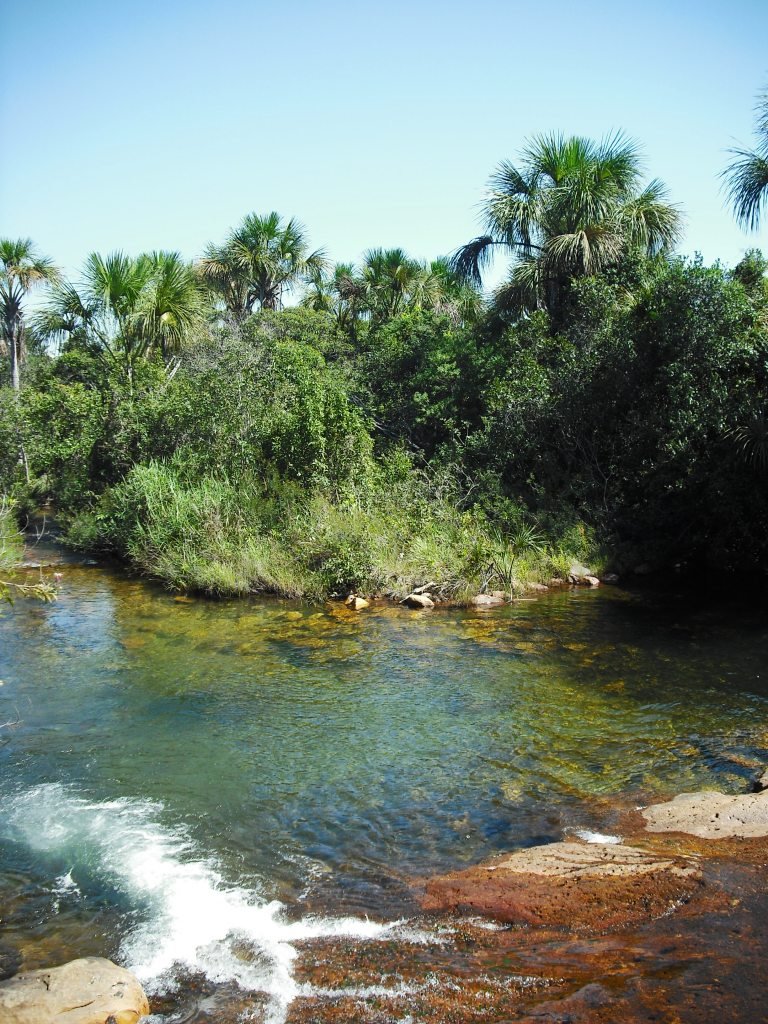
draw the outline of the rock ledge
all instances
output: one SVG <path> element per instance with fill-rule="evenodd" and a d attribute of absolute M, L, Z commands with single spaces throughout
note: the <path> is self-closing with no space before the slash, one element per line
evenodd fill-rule
<path fill-rule="evenodd" d="M 730 838 L 751 838 L 768 836 L 768 791 L 732 796 L 713 791 L 679 794 L 671 801 L 646 807 L 642 810 L 647 832 L 680 832 L 707 839 Z"/>

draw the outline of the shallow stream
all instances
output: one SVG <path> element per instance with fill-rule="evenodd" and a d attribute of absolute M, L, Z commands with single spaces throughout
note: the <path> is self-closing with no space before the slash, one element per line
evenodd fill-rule
<path fill-rule="evenodd" d="M 610 830 L 610 802 L 618 793 L 630 800 L 707 786 L 738 792 L 768 756 L 768 628 L 761 616 L 696 610 L 672 598 L 653 601 L 613 588 L 567 590 L 488 612 L 413 612 L 387 605 L 356 614 L 335 605 L 308 607 L 277 601 L 215 602 L 177 597 L 103 566 L 63 565 L 60 598 L 52 605 L 21 601 L 0 614 L 0 723 L 12 723 L 0 731 L 0 945 L 19 952 L 27 969 L 86 955 L 107 955 L 132 968 L 155 996 L 156 1021 L 291 1020 L 302 1000 L 337 1006 L 337 1019 L 418 1020 L 394 950 L 451 946 L 451 929 L 422 916 L 413 895 L 413 880 L 482 860 L 492 854 L 581 832 Z M 322 984 L 297 967 L 302 948 L 322 942 L 342 942 L 350 957 L 379 943 L 388 954 L 352 989 L 340 972 Z M 509 984 L 519 976 L 501 964 L 494 983 Z M 338 1009 L 343 996 L 362 1008 L 347 1017 Z M 434 962 L 421 985 L 440 984 Z M 435 956 L 450 976 L 450 955 Z M 396 999 L 372 1015 L 399 984 Z"/>

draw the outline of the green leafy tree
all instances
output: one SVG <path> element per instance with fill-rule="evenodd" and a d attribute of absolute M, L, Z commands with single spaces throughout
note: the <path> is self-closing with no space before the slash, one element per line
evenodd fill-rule
<path fill-rule="evenodd" d="M 58 271 L 50 259 L 37 254 L 31 239 L 0 239 L 0 337 L 9 357 L 12 388 L 18 392 L 20 385 L 20 366 L 24 351 L 25 326 L 23 312 L 24 300 L 32 288 L 41 284 L 52 284 L 58 281 Z"/>
<path fill-rule="evenodd" d="M 619 133 L 597 143 L 585 138 L 556 134 L 534 137 L 523 150 L 521 163 L 502 162 L 492 177 L 484 211 L 486 232 L 457 251 L 452 264 L 461 277 L 477 284 L 497 247 L 512 255 L 510 278 L 497 295 L 497 303 L 516 313 L 545 308 L 555 320 L 559 319 L 570 281 L 615 267 L 633 249 L 650 255 L 670 250 L 679 236 L 681 223 L 679 210 L 668 202 L 666 189 L 657 179 L 642 187 L 639 154 L 636 146 Z"/>
<path fill-rule="evenodd" d="M 274 211 L 263 216 L 252 213 L 246 216 L 242 224 L 231 233 L 223 245 L 209 245 L 198 265 L 200 277 L 216 296 L 222 300 L 227 311 L 237 319 L 242 319 L 258 309 L 273 310 L 281 308 L 285 291 L 309 276 L 325 269 L 326 261 L 322 250 L 309 251 L 305 230 L 295 218 L 283 223 L 279 214 Z"/>
<path fill-rule="evenodd" d="M 744 229 L 755 230 L 759 227 L 762 214 L 768 202 L 768 91 L 760 94 L 756 107 L 756 129 L 757 143 L 754 149 L 735 148 L 730 151 L 735 158 L 722 173 L 727 197 L 738 222 Z"/>

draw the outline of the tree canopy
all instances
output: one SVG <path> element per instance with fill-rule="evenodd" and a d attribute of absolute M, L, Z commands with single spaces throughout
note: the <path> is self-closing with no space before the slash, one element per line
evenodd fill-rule
<path fill-rule="evenodd" d="M 519 163 L 503 161 L 492 176 L 484 208 L 485 232 L 455 252 L 452 265 L 464 279 L 480 284 L 482 272 L 498 247 L 512 255 L 509 278 L 497 297 L 498 303 L 517 313 L 544 308 L 555 318 L 561 311 L 568 283 L 576 278 L 602 272 L 616 265 L 634 249 L 648 256 L 671 250 L 681 231 L 681 218 L 678 209 L 668 201 L 666 189 L 657 178 L 643 186 L 638 146 L 619 133 L 597 142 L 582 137 L 552 134 L 536 136 L 524 147 Z"/>

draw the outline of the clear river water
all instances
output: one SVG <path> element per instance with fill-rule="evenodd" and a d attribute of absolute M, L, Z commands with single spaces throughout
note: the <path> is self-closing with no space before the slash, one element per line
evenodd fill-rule
<path fill-rule="evenodd" d="M 397 963 L 397 949 L 451 947 L 451 930 L 422 916 L 412 894 L 414 881 L 523 846 L 610 828 L 609 800 L 619 793 L 629 800 L 709 786 L 737 793 L 768 756 L 768 627 L 761 617 L 699 611 L 671 598 L 653 601 L 615 588 L 566 590 L 491 611 L 414 612 L 387 605 L 356 614 L 336 605 L 310 607 L 272 600 L 231 602 L 181 598 L 102 565 L 64 565 L 59 599 L 50 606 L 23 600 L 0 615 L 0 762 L 0 948 L 12 949 L 29 969 L 85 955 L 108 955 L 134 970 L 156 1000 L 154 1021 L 252 1020 L 281 1024 L 304 999 L 336 1006 L 341 995 L 368 1009 L 397 988 L 398 1005 L 376 1020 L 416 1021 Z M 350 956 L 380 944 L 388 956 L 355 985 L 342 971 L 322 983 L 298 968 L 303 948 L 339 942 Z M 438 984 L 435 962 L 421 984 Z M 450 977 L 449 951 L 437 957 Z"/>

